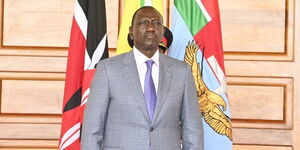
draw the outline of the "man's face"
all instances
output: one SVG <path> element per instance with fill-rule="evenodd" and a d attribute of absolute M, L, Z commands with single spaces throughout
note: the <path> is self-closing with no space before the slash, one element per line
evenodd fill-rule
<path fill-rule="evenodd" d="M 163 21 L 161 16 L 159 12 L 156 10 L 152 8 L 144 8 L 138 11 L 134 19 L 132 27 L 130 27 L 130 35 L 133 40 L 134 40 L 134 44 L 140 51 L 151 50 L 156 50 L 158 49 L 158 45 L 161 40 L 163 36 Z"/>

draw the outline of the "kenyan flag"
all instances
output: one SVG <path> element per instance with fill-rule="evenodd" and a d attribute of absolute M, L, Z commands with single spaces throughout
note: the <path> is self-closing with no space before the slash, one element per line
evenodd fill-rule
<path fill-rule="evenodd" d="M 60 140 L 58 150 L 80 150 L 80 136 L 83 119 L 83 114 L 90 90 L 90 85 L 92 81 L 98 61 L 108 57 L 108 51 L 107 38 L 106 23 L 105 0 L 76 0 L 71 32 L 70 42 L 69 46 L 67 67 L 65 85 L 63 104 L 62 123 Z"/>

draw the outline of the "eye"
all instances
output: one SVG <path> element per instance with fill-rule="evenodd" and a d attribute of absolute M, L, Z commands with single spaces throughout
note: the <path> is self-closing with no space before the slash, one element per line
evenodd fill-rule
<path fill-rule="evenodd" d="M 152 21 L 153 25 L 158 26 L 163 25 L 158 21 L 153 21 L 153 23 Z"/>
<path fill-rule="evenodd" d="M 140 23 L 139 21 L 139 25 L 143 25 L 144 26 L 148 24 L 150 22 L 146 20 L 142 20 Z"/>

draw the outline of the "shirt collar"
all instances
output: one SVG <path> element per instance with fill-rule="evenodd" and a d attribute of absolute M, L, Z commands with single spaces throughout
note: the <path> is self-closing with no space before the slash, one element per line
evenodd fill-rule
<path fill-rule="evenodd" d="M 133 47 L 133 51 L 134 55 L 137 65 L 143 65 L 146 61 L 151 59 L 152 60 L 154 61 L 154 65 L 155 63 L 158 67 L 159 63 L 159 50 L 156 51 L 154 55 L 150 58 L 149 58 L 146 56 L 141 52 L 134 46 Z"/>

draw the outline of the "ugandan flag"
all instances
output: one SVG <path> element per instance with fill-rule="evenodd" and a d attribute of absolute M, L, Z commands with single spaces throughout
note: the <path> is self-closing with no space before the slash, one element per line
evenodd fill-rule
<path fill-rule="evenodd" d="M 89 87 L 94 75 L 96 65 L 100 59 L 108 58 L 107 34 L 106 25 L 105 0 L 76 0 L 75 8 L 72 25 L 70 41 L 69 46 L 67 67 L 65 85 L 63 104 L 62 124 L 60 140 L 58 148 L 60 150 L 80 150 L 80 136 L 84 109 L 87 102 L 90 89 Z"/>
<path fill-rule="evenodd" d="M 198 93 L 198 98 L 200 110 L 202 115 L 204 131 L 204 146 L 205 150 L 232 150 L 232 130 L 229 106 L 229 102 L 227 97 L 226 88 L 225 72 L 223 54 L 222 40 L 221 35 L 220 16 L 218 4 L 218 0 L 174 0 L 174 5 L 172 15 L 171 30 L 173 34 L 173 42 L 168 52 L 169 56 L 185 61 L 191 66 L 195 81 L 195 83 Z"/>
<path fill-rule="evenodd" d="M 127 40 L 127 36 L 129 32 L 129 28 L 131 25 L 132 18 L 135 11 L 141 7 L 146 6 L 151 6 L 157 9 L 161 14 L 163 17 L 163 9 L 162 0 L 125 0 L 124 4 L 124 8 L 123 15 L 121 19 L 121 24 L 120 28 L 118 41 L 116 53 L 119 54 L 125 53 L 131 50 L 132 49 L 129 45 Z"/>

